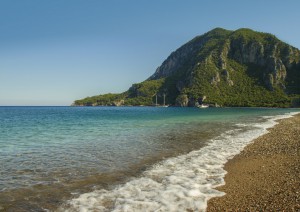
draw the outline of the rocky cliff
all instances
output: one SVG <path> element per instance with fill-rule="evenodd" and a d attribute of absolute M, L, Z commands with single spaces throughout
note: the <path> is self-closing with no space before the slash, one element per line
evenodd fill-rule
<path fill-rule="evenodd" d="M 117 94 L 115 99 L 123 99 L 122 103 L 126 105 L 148 105 L 153 103 L 153 96 L 158 95 L 158 99 L 161 101 L 162 96 L 166 96 L 166 100 L 168 104 L 183 106 L 194 106 L 199 103 L 205 103 L 222 105 L 227 106 L 272 106 L 285 107 L 289 106 L 299 98 L 300 90 L 300 51 L 297 49 L 281 41 L 273 35 L 266 33 L 256 32 L 249 29 L 241 29 L 234 31 L 216 28 L 200 36 L 196 37 L 172 53 L 157 69 L 154 74 L 145 81 L 141 83 L 135 84 L 126 92 L 119 96 Z M 83 99 L 74 103 L 86 105 Z M 95 101 L 90 98 L 89 101 Z"/>
<path fill-rule="evenodd" d="M 231 59 L 241 64 L 248 64 L 260 66 L 263 69 L 261 74 L 264 76 L 265 86 L 272 90 L 275 85 L 279 85 L 284 86 L 287 74 L 287 70 L 299 66 L 300 54 L 299 50 L 277 39 L 274 35 L 256 32 L 249 29 L 240 29 L 233 32 L 219 28 L 217 28 L 201 36 L 197 37 L 178 49 L 170 55 L 149 79 L 149 80 L 158 79 L 171 76 L 184 66 L 189 61 L 190 67 L 188 68 L 196 70 L 195 66 L 201 65 L 201 62 L 212 63 L 216 66 L 216 75 L 214 79 L 211 79 L 215 82 L 219 82 L 219 76 L 218 71 L 222 71 L 229 81 L 229 73 L 227 70 L 227 60 Z"/>

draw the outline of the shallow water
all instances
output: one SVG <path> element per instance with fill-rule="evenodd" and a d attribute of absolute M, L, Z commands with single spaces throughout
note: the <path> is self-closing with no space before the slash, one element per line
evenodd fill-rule
<path fill-rule="evenodd" d="M 233 154 L 234 146 L 239 146 L 237 152 L 244 141 L 264 132 L 267 121 L 266 116 L 276 116 L 298 110 L 281 109 L 237 108 L 210 108 L 206 109 L 188 108 L 121 107 L 0 107 L 0 208 L 13 211 L 53 209 L 63 205 L 63 210 L 70 208 L 74 210 L 126 210 L 152 210 L 156 209 L 173 211 L 166 203 L 172 199 L 171 195 L 177 192 L 180 204 L 173 207 L 185 209 L 192 208 L 200 209 L 205 208 L 205 201 L 210 195 L 221 195 L 211 189 L 213 183 L 207 181 L 207 172 L 215 172 L 217 176 L 224 174 L 219 161 L 214 161 L 209 157 L 223 154 Z M 222 178 L 211 175 L 211 180 L 215 184 L 222 183 Z M 220 144 L 216 146 L 211 145 L 218 140 L 225 145 L 220 149 Z M 233 148 L 229 153 L 224 153 L 224 149 Z M 198 202 L 188 196 L 204 200 Z M 131 199 L 132 195 L 140 198 L 139 200 Z M 127 202 L 139 202 L 138 206 Z M 147 186 L 152 189 L 146 194 Z M 111 201 L 117 198 L 120 202 Z M 190 176 L 182 176 L 185 172 Z M 189 174 L 190 169 L 195 171 Z M 158 197 L 161 201 L 154 199 Z M 91 199 L 96 202 L 91 203 Z"/>

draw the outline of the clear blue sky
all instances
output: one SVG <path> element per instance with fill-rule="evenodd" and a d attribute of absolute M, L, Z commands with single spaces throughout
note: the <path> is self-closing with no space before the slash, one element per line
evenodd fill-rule
<path fill-rule="evenodd" d="M 115 93 L 127 90 L 133 83 L 140 82 L 148 78 L 170 53 L 192 38 L 216 27 L 220 27 L 233 30 L 243 27 L 274 34 L 280 39 L 300 49 L 300 0 L 230 0 L 226 1 L 220 0 L 106 0 L 0 0 L 0 105 L 69 105 L 76 99 L 109 92 Z"/>

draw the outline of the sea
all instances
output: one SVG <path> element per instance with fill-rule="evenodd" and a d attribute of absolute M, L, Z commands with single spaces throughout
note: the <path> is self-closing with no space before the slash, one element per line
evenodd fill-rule
<path fill-rule="evenodd" d="M 224 184 L 224 177 L 226 172 L 223 168 L 224 164 L 256 138 L 268 132 L 268 128 L 273 127 L 278 119 L 287 118 L 300 112 L 300 109 L 244 108 L 200 108 L 158 107 L 0 107 L 0 211 L 188 211 L 205 211 L 209 198 L 225 195 L 214 188 Z"/>

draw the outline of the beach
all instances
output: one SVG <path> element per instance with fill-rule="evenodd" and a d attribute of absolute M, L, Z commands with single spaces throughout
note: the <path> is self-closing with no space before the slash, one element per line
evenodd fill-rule
<path fill-rule="evenodd" d="M 217 190 L 227 193 L 223 196 L 210 199 L 208 203 L 207 211 L 300 211 L 300 119 L 300 113 L 291 118 L 279 120 L 277 125 L 270 129 L 268 133 L 256 139 L 250 144 L 240 153 L 226 163 L 224 169 L 228 172 L 225 177 L 225 185 L 216 188 Z"/>
<path fill-rule="evenodd" d="M 4 107 L 0 109 L 0 118 L 5 121 L 0 123 L 0 171 L 0 211 L 153 211 L 205 211 L 208 199 L 218 196 L 222 197 L 223 193 L 214 189 L 224 184 L 224 177 L 226 173 L 223 168 L 225 163 L 239 153 L 250 143 L 276 124 L 275 120 L 291 117 L 300 110 L 294 109 L 244 108 L 210 108 L 203 110 L 194 108 L 123 107 Z M 292 140 L 288 130 L 282 129 L 283 133 L 287 132 L 286 138 Z M 293 146 L 292 150 L 298 149 Z"/>

